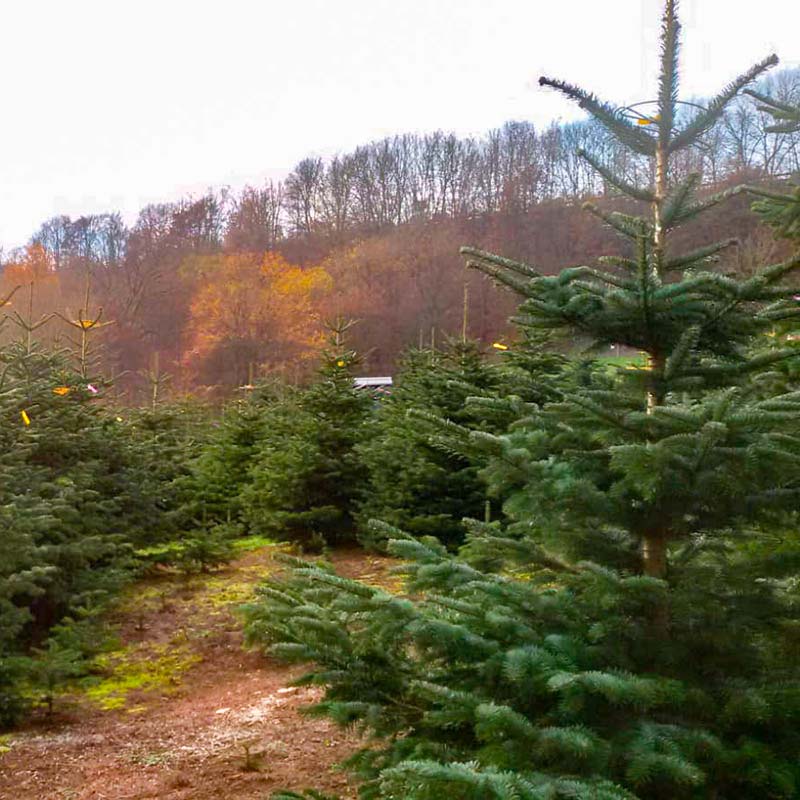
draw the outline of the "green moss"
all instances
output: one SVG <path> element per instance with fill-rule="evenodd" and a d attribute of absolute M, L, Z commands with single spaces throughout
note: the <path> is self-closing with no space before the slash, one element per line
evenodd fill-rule
<path fill-rule="evenodd" d="M 10 751 L 13 741 L 13 737 L 10 733 L 5 735 L 0 735 L 0 755 L 1 755 Z"/>
<path fill-rule="evenodd" d="M 179 687 L 181 675 L 193 665 L 202 660 L 199 655 L 190 651 L 188 647 L 167 645 L 145 646 L 140 645 L 109 654 L 104 654 L 95 659 L 93 666 L 106 674 L 86 685 L 84 693 L 89 700 L 104 710 L 112 710 L 125 707 L 129 696 L 134 692 L 152 692 L 167 693 L 175 691 Z"/>
<path fill-rule="evenodd" d="M 149 619 L 169 609 L 175 626 L 168 643 L 156 644 L 146 642 L 116 647 L 95 657 L 90 668 L 92 675 L 67 689 L 62 696 L 78 695 L 105 710 L 125 709 L 126 713 L 140 713 L 146 710 L 141 693 L 171 693 L 180 687 L 183 674 L 192 666 L 202 660 L 202 656 L 194 651 L 197 642 L 213 636 L 227 614 L 250 599 L 254 584 L 272 571 L 271 558 L 252 564 L 242 565 L 215 575 L 197 575 L 190 578 L 176 574 L 167 574 L 146 579 L 128 587 L 113 609 L 113 617 L 118 623 L 123 617 L 140 622 L 139 630 L 149 630 Z M 236 541 L 235 546 L 241 553 L 281 547 L 270 539 L 255 536 Z"/>
<path fill-rule="evenodd" d="M 208 586 L 209 592 L 197 600 L 204 608 L 216 610 L 223 610 L 232 605 L 240 603 L 247 599 L 252 591 L 253 586 L 252 582 L 238 581 L 233 581 L 222 579 L 213 579 Z"/>
<path fill-rule="evenodd" d="M 233 549 L 238 553 L 249 552 L 263 548 L 277 546 L 275 540 L 265 537 L 257 535 L 237 539 L 232 542 Z"/>

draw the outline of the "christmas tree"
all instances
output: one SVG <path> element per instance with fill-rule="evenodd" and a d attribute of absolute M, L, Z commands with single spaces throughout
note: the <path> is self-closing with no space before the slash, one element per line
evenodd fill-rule
<path fill-rule="evenodd" d="M 75 328 L 80 331 L 73 350 L 46 351 L 34 340 L 34 333 L 52 318 L 33 319 L 33 286 L 29 287 L 27 316 L 15 310 L 11 317 L 21 335 L 0 349 L 0 522 L 4 531 L 0 562 L 0 725 L 9 725 L 22 713 L 32 692 L 40 691 L 51 709 L 56 685 L 81 671 L 93 648 L 89 631 L 97 628 L 97 617 L 108 600 L 135 573 L 134 549 L 169 530 L 164 524 L 164 487 L 158 483 L 154 448 L 141 449 L 137 429 L 107 405 L 107 387 L 93 372 L 94 357 L 90 333 L 98 327 L 98 316 L 88 321 L 85 310 L 78 312 Z M 157 457 L 167 457 L 163 448 Z"/>
<path fill-rule="evenodd" d="M 43 641 L 52 625 L 73 610 L 98 606 L 117 588 L 129 569 L 132 544 L 141 533 L 141 512 L 146 503 L 135 482 L 136 469 L 118 423 L 96 403 L 95 386 L 72 368 L 63 354 L 45 352 L 26 337 L 0 349 L 0 523 L 4 529 L 0 577 L 0 677 L 0 684 L 0 723 L 10 723 L 22 707 L 17 686 L 32 668 L 21 660 L 31 644 Z"/>
<path fill-rule="evenodd" d="M 473 537 L 460 558 L 430 538 L 420 541 L 379 524 L 409 577 L 408 595 L 401 597 L 299 562 L 291 580 L 271 582 L 249 611 L 248 636 L 286 659 L 315 664 L 304 680 L 327 688 L 316 710 L 343 724 L 357 724 L 377 738 L 350 762 L 363 776 L 363 798 L 678 798 L 795 798 L 800 790 L 800 688 L 796 666 L 800 645 L 796 580 L 799 551 L 783 534 L 800 494 L 800 393 L 771 391 L 773 368 L 794 354 L 790 348 L 762 346 L 767 331 L 799 313 L 788 278 L 800 265 L 800 258 L 765 267 L 748 279 L 711 269 L 732 242 L 712 243 L 686 254 L 672 248 L 672 232 L 740 189 L 707 195 L 695 175 L 679 180 L 672 166 L 675 155 L 696 144 L 740 91 L 777 60 L 771 56 L 732 82 L 704 108 L 681 116 L 678 101 L 679 25 L 674 1 L 667 0 L 663 17 L 658 98 L 648 112 L 632 117 L 571 84 L 545 78 L 541 81 L 576 101 L 650 169 L 651 185 L 635 185 L 587 152 L 582 155 L 620 192 L 647 209 L 641 216 L 587 207 L 622 236 L 625 250 L 595 266 L 575 266 L 548 278 L 531 266 L 473 249 L 465 250 L 471 264 L 524 297 L 516 322 L 526 330 L 560 330 L 602 346 L 621 345 L 646 352 L 647 365 L 619 370 L 610 387 L 577 386 L 514 423 L 505 435 L 473 432 L 473 442 L 493 455 L 485 479 L 506 495 L 507 527 L 472 524 Z"/>
<path fill-rule="evenodd" d="M 478 473 L 487 463 L 486 452 L 471 443 L 471 432 L 499 433 L 541 401 L 558 397 L 558 385 L 565 389 L 574 378 L 568 360 L 544 349 L 542 337 L 531 334 L 510 345 L 496 342 L 499 359 L 491 362 L 477 342 L 462 339 L 447 341 L 443 350 L 415 349 L 408 352 L 388 398 L 383 400 L 369 424 L 361 451 L 369 473 L 359 510 L 362 541 L 371 543 L 368 522 L 375 517 L 418 536 L 432 536 L 450 545 L 463 543 L 465 532 L 463 519 L 494 517 L 503 499 L 502 492 L 489 499 L 485 482 Z"/>
<path fill-rule="evenodd" d="M 346 346 L 345 333 L 353 323 L 338 319 L 330 325 L 331 334 L 316 381 L 308 388 L 291 393 L 268 409 L 263 420 L 263 436 L 256 447 L 247 482 L 241 493 L 242 519 L 250 530 L 259 533 L 274 534 L 307 542 L 330 543 L 353 540 L 355 504 L 365 479 L 365 467 L 355 448 L 364 435 L 364 425 L 372 409 L 372 397 L 354 386 L 352 370 L 358 362 L 357 354 Z"/>
<path fill-rule="evenodd" d="M 469 397 L 496 393 L 499 371 L 487 362 L 476 342 L 452 341 L 441 350 L 425 349 L 410 350 L 405 356 L 389 397 L 382 399 L 370 423 L 360 451 L 369 475 L 359 509 L 362 537 L 368 537 L 368 519 L 381 518 L 416 535 L 432 535 L 446 543 L 460 543 L 464 536 L 462 517 L 483 517 L 486 498 L 485 486 L 478 476 L 479 463 L 463 454 L 436 445 L 424 415 L 432 415 L 468 429 L 476 416 L 465 405 Z M 412 411 L 420 412 L 411 425 L 408 414 Z"/>

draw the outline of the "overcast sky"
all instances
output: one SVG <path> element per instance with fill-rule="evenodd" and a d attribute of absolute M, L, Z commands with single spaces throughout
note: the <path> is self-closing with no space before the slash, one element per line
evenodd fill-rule
<path fill-rule="evenodd" d="M 387 134 L 440 129 L 476 134 L 510 119 L 528 119 L 539 125 L 577 116 L 568 103 L 535 84 L 540 74 L 567 79 L 622 105 L 653 97 L 660 0 L 353 0 L 71 0 L 8 2 L 0 3 L 0 63 L 4 117 L 0 130 L 0 245 L 21 245 L 48 216 L 120 210 L 130 222 L 140 206 L 224 185 L 238 186 L 284 175 L 302 156 L 328 155 Z M 764 0 L 756 5 L 725 0 L 684 0 L 683 96 L 707 95 L 771 51 L 779 53 L 784 66 L 800 66 L 800 1 Z"/>

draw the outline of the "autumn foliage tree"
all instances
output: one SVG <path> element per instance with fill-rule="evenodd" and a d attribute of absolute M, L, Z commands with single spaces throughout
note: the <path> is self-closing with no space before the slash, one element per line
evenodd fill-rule
<path fill-rule="evenodd" d="M 247 253 L 219 254 L 190 259 L 181 267 L 196 287 L 192 300 L 188 336 L 189 346 L 183 359 L 201 383 L 220 381 L 230 386 L 246 383 L 254 368 L 265 371 L 301 370 L 319 351 L 324 341 L 318 315 L 319 302 L 331 289 L 331 278 L 323 268 L 303 268 L 289 264 L 278 254 L 269 252 L 262 255 Z"/>

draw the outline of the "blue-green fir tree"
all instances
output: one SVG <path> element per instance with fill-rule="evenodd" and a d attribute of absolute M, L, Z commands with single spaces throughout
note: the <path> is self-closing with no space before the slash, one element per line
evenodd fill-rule
<path fill-rule="evenodd" d="M 433 540 L 418 540 L 379 524 L 410 580 L 406 594 L 399 595 L 337 576 L 322 567 L 298 563 L 293 578 L 268 584 L 249 611 L 248 636 L 286 659 L 313 664 L 304 680 L 327 688 L 315 712 L 361 728 L 376 738 L 350 763 L 363 776 L 362 797 L 476 800 L 493 798 L 672 799 L 794 798 L 800 794 L 800 692 L 797 669 L 800 641 L 796 580 L 799 553 L 782 535 L 800 496 L 800 393 L 770 393 L 773 368 L 794 354 L 790 348 L 760 346 L 766 332 L 799 313 L 789 279 L 800 264 L 798 257 L 742 279 L 714 270 L 716 260 L 733 242 L 712 243 L 688 253 L 672 248 L 672 233 L 737 190 L 707 196 L 695 175 L 679 179 L 672 167 L 675 155 L 697 143 L 737 94 L 777 60 L 769 57 L 730 84 L 705 107 L 685 117 L 677 113 L 679 27 L 674 0 L 667 0 L 662 19 L 658 100 L 638 121 L 573 85 L 545 78 L 540 81 L 576 101 L 625 147 L 652 166 L 650 185 L 634 185 L 588 152 L 583 155 L 615 188 L 646 208 L 642 216 L 587 208 L 622 236 L 621 255 L 544 277 L 535 267 L 468 248 L 469 263 L 523 296 L 517 321 L 525 329 L 559 330 L 606 347 L 617 344 L 647 353 L 646 367 L 620 370 L 611 387 L 575 386 L 513 424 L 505 435 L 473 432 L 473 443 L 493 455 L 485 479 L 506 493 L 507 525 L 470 523 L 472 538 L 460 557 Z"/>

